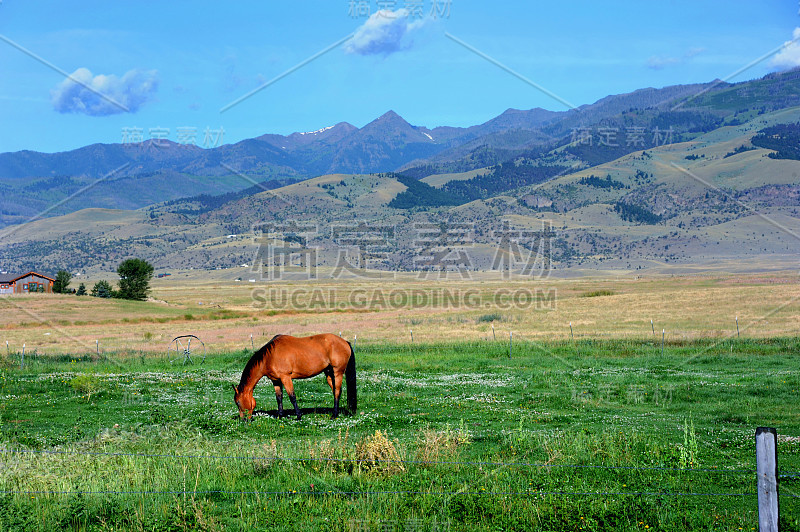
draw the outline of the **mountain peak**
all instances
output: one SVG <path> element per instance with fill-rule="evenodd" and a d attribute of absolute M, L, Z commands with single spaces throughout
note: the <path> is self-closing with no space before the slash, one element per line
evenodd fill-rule
<path fill-rule="evenodd" d="M 399 134 L 413 132 L 415 128 L 394 111 L 390 110 L 361 128 L 360 131 L 374 133 L 379 131 L 382 134 Z"/>
<path fill-rule="evenodd" d="M 380 122 L 393 121 L 401 121 L 407 123 L 402 117 L 393 110 L 390 110 L 385 113 L 375 120 L 375 122 L 382 121 Z"/>

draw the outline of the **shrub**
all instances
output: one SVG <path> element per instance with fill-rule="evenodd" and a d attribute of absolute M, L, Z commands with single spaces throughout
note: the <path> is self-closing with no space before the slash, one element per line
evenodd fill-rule
<path fill-rule="evenodd" d="M 597 290 L 583 293 L 581 297 L 593 297 L 608 296 L 616 294 L 610 290 L 605 289 L 601 290 Z"/>
<path fill-rule="evenodd" d="M 490 314 L 485 314 L 478 317 L 477 320 L 478 323 L 485 323 L 497 321 L 502 321 L 502 315 L 498 313 L 492 313 Z"/>
<path fill-rule="evenodd" d="M 99 392 L 101 388 L 101 381 L 95 375 L 89 374 L 81 374 L 76 376 L 70 381 L 70 385 L 73 390 L 82 395 L 87 395 L 87 402 L 91 401 L 91 396 Z"/>
<path fill-rule="evenodd" d="M 402 462 L 394 442 L 391 441 L 383 431 L 377 430 L 374 434 L 365 438 L 356 445 L 356 455 L 360 468 L 368 472 L 378 474 L 391 474 L 405 471 L 405 467 Z"/>

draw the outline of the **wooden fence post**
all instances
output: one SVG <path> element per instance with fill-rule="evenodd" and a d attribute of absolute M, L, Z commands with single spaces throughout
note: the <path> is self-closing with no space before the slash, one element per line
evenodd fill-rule
<path fill-rule="evenodd" d="M 777 434 L 775 428 L 765 427 L 758 427 L 755 434 L 756 442 L 757 476 L 759 527 L 760 532 L 778 532 L 778 519 L 779 515 L 777 473 Z"/>

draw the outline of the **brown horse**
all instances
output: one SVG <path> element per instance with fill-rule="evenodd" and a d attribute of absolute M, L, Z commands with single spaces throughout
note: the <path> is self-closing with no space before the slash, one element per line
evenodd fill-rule
<path fill-rule="evenodd" d="M 324 373 L 334 395 L 334 406 L 332 420 L 339 416 L 339 401 L 343 376 L 346 377 L 348 410 L 351 414 L 355 414 L 357 405 L 355 356 L 351 344 L 335 334 L 320 334 L 314 336 L 299 338 L 287 335 L 277 335 L 251 357 L 244 369 L 238 386 L 232 385 L 235 393 L 234 400 L 239 409 L 240 419 L 251 419 L 256 403 L 253 393 L 254 387 L 264 375 L 271 380 L 275 389 L 279 417 L 283 417 L 282 387 L 286 389 L 298 420 L 302 419 L 294 392 L 293 379 L 305 379 Z"/>

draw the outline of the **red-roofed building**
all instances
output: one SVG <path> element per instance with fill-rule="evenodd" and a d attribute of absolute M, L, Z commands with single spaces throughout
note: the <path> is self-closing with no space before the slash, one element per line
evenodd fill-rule
<path fill-rule="evenodd" d="M 32 271 L 24 274 L 0 274 L 0 295 L 29 293 L 42 291 L 51 293 L 53 288 L 54 278 L 38 273 Z"/>

